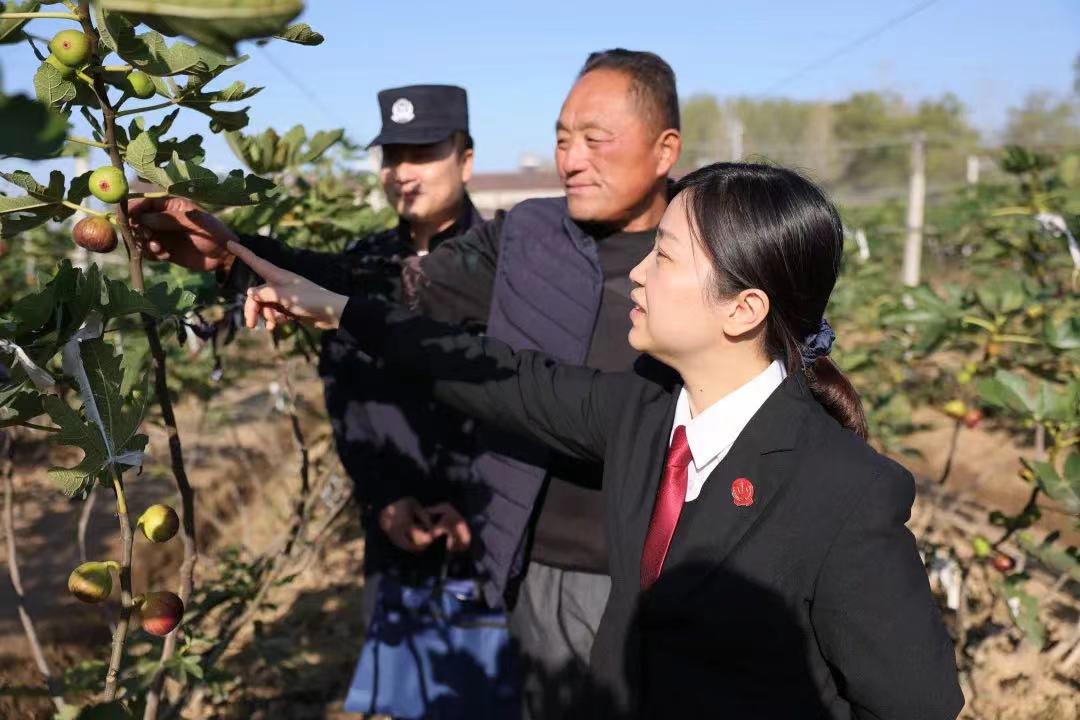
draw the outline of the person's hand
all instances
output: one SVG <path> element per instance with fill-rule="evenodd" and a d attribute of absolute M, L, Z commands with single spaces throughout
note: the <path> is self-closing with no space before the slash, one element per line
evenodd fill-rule
<path fill-rule="evenodd" d="M 337 328 L 348 297 L 327 290 L 301 276 L 283 269 L 259 257 L 237 242 L 229 241 L 226 249 L 246 264 L 267 282 L 248 290 L 244 308 L 245 325 L 249 328 L 255 328 L 260 315 L 265 319 L 267 328 L 271 330 L 279 324 L 287 322 L 290 317 L 314 324 L 317 328 L 328 329 Z"/>
<path fill-rule="evenodd" d="M 467 550 L 471 543 L 471 532 L 468 524 L 458 511 L 449 503 L 445 502 L 426 508 L 429 517 L 434 520 L 432 527 L 432 536 L 436 538 L 445 536 L 447 540 L 447 549 L 451 552 L 461 552 Z"/>
<path fill-rule="evenodd" d="M 137 241 L 142 246 L 144 254 L 152 260 L 167 261 L 195 271 L 211 271 L 228 268 L 233 258 L 226 248 L 228 242 L 239 239 L 223 222 L 188 199 L 179 197 L 139 198 L 129 202 L 129 218 Z"/>
<path fill-rule="evenodd" d="M 388 505 L 379 512 L 378 525 L 394 545 L 408 552 L 419 553 L 427 549 L 434 541 L 431 519 L 424 507 L 413 497 L 406 497 Z"/>

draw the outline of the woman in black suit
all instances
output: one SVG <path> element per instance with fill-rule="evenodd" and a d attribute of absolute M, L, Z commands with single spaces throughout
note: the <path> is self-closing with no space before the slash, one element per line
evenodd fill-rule
<path fill-rule="evenodd" d="M 433 378 L 437 397 L 479 418 L 512 429 L 571 456 L 602 462 L 613 587 L 591 658 L 599 696 L 609 714 L 679 717 L 937 720 L 956 717 L 963 705 L 953 655 L 912 536 L 905 527 L 915 490 L 907 470 L 867 446 L 865 418 L 857 394 L 827 355 L 834 336 L 822 317 L 839 272 L 843 240 L 839 214 L 818 188 L 794 172 L 766 165 L 715 164 L 683 177 L 659 228 L 654 250 L 633 270 L 631 345 L 676 370 L 679 381 L 667 384 L 638 373 L 608 373 L 560 364 L 536 352 L 514 352 L 496 340 L 468 335 L 377 300 L 341 297 L 261 261 L 240 246 L 229 247 L 269 282 L 250 292 L 245 314 L 252 327 L 261 312 L 271 326 L 291 315 L 352 334 L 363 348 L 391 365 Z"/>

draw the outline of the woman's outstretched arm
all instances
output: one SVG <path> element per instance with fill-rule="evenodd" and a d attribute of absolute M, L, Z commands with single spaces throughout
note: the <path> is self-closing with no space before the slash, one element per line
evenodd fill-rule
<path fill-rule="evenodd" d="M 608 432 L 621 410 L 621 399 L 627 396 L 625 384 L 637 381 L 632 374 L 606 374 L 587 368 L 562 364 L 545 355 L 532 351 L 517 352 L 494 338 L 473 336 L 454 326 L 440 323 L 409 309 L 377 299 L 350 298 L 330 292 L 293 273 L 281 269 L 261 259 L 242 246 L 229 248 L 268 282 L 249 291 L 244 313 L 247 326 L 254 327 L 261 315 L 270 328 L 291 316 L 325 328 L 336 327 L 366 353 L 383 359 L 387 367 L 431 380 L 436 398 L 483 421 L 527 437 L 574 457 L 596 461 L 603 460 Z"/>

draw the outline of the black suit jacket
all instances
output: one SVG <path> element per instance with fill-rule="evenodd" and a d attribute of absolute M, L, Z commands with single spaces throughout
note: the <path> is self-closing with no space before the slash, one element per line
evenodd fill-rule
<path fill-rule="evenodd" d="M 936 719 L 955 718 L 963 705 L 951 642 L 942 625 L 912 536 L 905 526 L 915 493 L 912 475 L 834 421 L 812 396 L 801 373 L 790 375 L 759 410 L 708 479 L 699 498 L 684 507 L 660 578 L 646 594 L 639 589 L 640 558 L 666 454 L 679 388 L 633 373 L 609 373 L 561 364 L 537 352 L 515 353 L 497 340 L 462 335 L 451 328 L 375 301 L 352 299 L 341 322 L 374 353 L 382 354 L 388 364 L 435 378 L 435 395 L 464 411 L 582 459 L 602 461 L 613 589 L 591 654 L 598 698 L 609 713 L 658 717 Z M 754 504 L 744 508 L 733 503 L 731 483 L 742 476 L 754 484 Z M 585 715 L 582 708 L 567 708 L 569 715 Z"/>

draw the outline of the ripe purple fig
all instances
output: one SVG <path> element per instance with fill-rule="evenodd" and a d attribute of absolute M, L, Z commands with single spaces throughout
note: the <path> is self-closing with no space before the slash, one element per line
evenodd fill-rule
<path fill-rule="evenodd" d="M 141 626 L 148 633 L 159 636 L 166 636 L 175 629 L 182 619 L 184 612 L 184 604 L 176 594 L 166 591 L 150 591 L 135 598 L 134 603 L 140 610 Z"/>
<path fill-rule="evenodd" d="M 112 225 L 106 218 L 91 216 L 80 220 L 75 226 L 73 232 L 73 238 L 76 244 L 93 252 L 104 253 L 109 253 L 117 247 L 118 241 L 116 233 Z"/>
<path fill-rule="evenodd" d="M 1012 557 L 1001 552 L 997 552 L 994 556 L 991 562 L 995 569 L 1002 573 L 1009 573 L 1015 566 L 1015 561 Z"/>
<path fill-rule="evenodd" d="M 112 589 L 111 569 L 119 572 L 119 565 L 114 561 L 91 561 L 79 565 L 69 576 L 68 585 L 69 591 L 80 600 L 87 603 L 96 603 L 104 601 L 110 596 Z"/>

